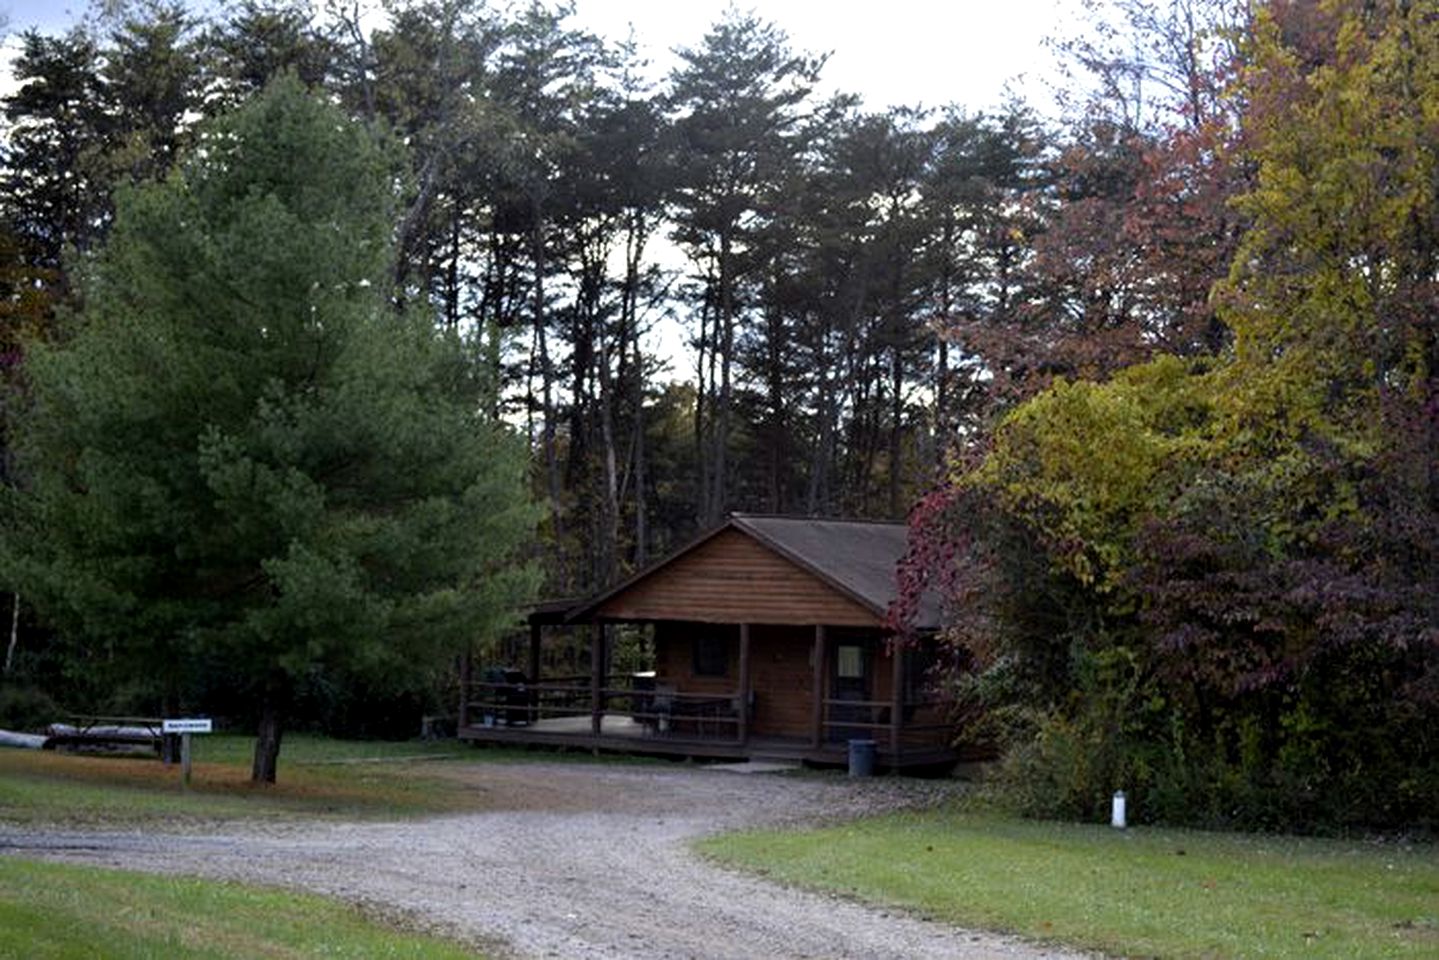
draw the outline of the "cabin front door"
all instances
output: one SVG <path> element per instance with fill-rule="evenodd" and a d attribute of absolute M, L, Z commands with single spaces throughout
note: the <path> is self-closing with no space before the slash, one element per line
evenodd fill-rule
<path fill-rule="evenodd" d="M 846 638 L 834 645 L 831 659 L 830 682 L 830 697 L 835 703 L 830 707 L 832 724 L 829 728 L 831 739 L 841 741 L 860 738 L 870 738 L 875 731 L 865 726 L 845 726 L 846 722 L 861 724 L 870 722 L 870 709 L 865 703 L 871 700 L 874 652 L 872 641 Z"/>

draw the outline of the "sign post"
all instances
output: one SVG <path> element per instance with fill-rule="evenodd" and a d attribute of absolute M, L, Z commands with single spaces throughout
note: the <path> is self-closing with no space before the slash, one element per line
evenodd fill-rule
<path fill-rule="evenodd" d="M 212 721 L 208 718 L 179 718 L 175 719 L 163 719 L 162 724 L 162 732 L 166 734 L 180 733 L 181 738 L 182 787 L 188 791 L 191 779 L 191 734 L 196 733 L 208 734 L 212 732 Z"/>

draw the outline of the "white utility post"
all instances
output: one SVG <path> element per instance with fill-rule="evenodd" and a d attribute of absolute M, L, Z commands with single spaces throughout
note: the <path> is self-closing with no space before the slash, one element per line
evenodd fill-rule
<path fill-rule="evenodd" d="M 181 740 L 182 787 L 188 790 L 191 780 L 191 734 L 198 733 L 207 734 L 212 732 L 212 720 L 208 718 L 178 718 L 176 719 L 163 719 L 162 724 L 162 732 L 166 734 L 180 733 Z"/>

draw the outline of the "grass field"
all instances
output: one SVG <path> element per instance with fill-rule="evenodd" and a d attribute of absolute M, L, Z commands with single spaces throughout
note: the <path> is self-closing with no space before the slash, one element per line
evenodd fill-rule
<path fill-rule="evenodd" d="M 870 901 L 907 907 L 936 919 L 1095 949 L 1119 955 L 1176 958 L 1248 957 L 1359 958 L 1439 958 L 1439 852 L 1432 848 L 1153 829 L 1115 831 L 1107 827 L 1019 821 L 993 814 L 937 812 L 887 816 L 804 832 L 762 831 L 719 836 L 699 846 L 710 857 L 792 884 L 837 892 Z"/>
<path fill-rule="evenodd" d="M 464 946 L 404 931 L 370 919 L 353 907 L 321 897 L 220 882 L 152 876 L 112 870 L 43 863 L 0 857 L 0 958 L 10 960 L 60 960 L 64 958 L 264 958 L 314 956 L 360 958 L 385 957 L 419 960 L 454 960 L 478 955 Z"/>
<path fill-rule="evenodd" d="M 219 734 L 194 737 L 192 790 L 181 792 L 179 766 L 166 766 L 152 756 L 94 755 L 0 748 L 0 822 L 57 823 L 79 826 L 137 826 L 164 820 L 167 829 L 182 829 L 187 821 L 204 822 L 224 818 L 313 816 L 355 818 L 391 818 L 479 810 L 484 798 L 460 777 L 445 775 L 448 762 L 503 764 L 542 760 L 572 763 L 664 763 L 636 758 L 596 758 L 588 752 L 533 751 L 515 747 L 476 747 L 455 741 L 425 742 L 350 741 L 300 734 L 284 737 L 277 784 L 259 786 L 249 783 L 254 738 L 239 735 Z"/>
<path fill-rule="evenodd" d="M 474 760 L 486 754 L 455 743 L 434 744 L 342 741 L 298 735 L 285 738 L 277 785 L 257 786 L 249 783 L 252 738 L 229 735 L 195 737 L 194 768 L 190 793 L 180 790 L 179 769 L 146 757 L 92 756 L 42 751 L 0 750 L 0 819 L 16 822 L 57 822 L 114 826 L 165 820 L 170 827 L 181 826 L 188 819 L 309 815 L 359 817 L 389 817 L 462 811 L 472 806 L 473 794 L 457 782 L 425 772 L 451 756 Z"/>

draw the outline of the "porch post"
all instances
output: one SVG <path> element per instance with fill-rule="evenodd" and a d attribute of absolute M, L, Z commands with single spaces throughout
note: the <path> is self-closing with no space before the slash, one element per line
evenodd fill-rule
<path fill-rule="evenodd" d="M 604 623 L 595 624 L 591 639 L 591 665 L 592 733 L 597 736 L 602 732 L 602 697 L 606 627 Z"/>
<path fill-rule="evenodd" d="M 542 627 L 538 622 L 531 622 L 530 631 L 527 670 L 528 681 L 532 688 L 540 683 Z M 531 689 L 529 717 L 531 723 L 538 721 L 539 717 L 539 696 L 538 691 Z"/>
<path fill-rule="evenodd" d="M 898 772 L 901 748 L 901 736 L 903 719 L 905 668 L 905 648 L 899 637 L 892 637 L 890 641 L 892 662 L 891 720 L 890 739 L 891 767 L 892 772 Z"/>
<path fill-rule="evenodd" d="M 818 749 L 823 741 L 823 725 L 825 690 L 825 671 L 824 667 L 826 631 L 824 625 L 816 625 L 812 661 L 812 729 L 811 733 L 812 747 Z"/>
<path fill-rule="evenodd" d="M 739 743 L 743 744 L 747 742 L 748 732 L 748 717 L 750 682 L 750 625 L 742 622 L 739 626 L 739 673 L 737 735 Z"/>

